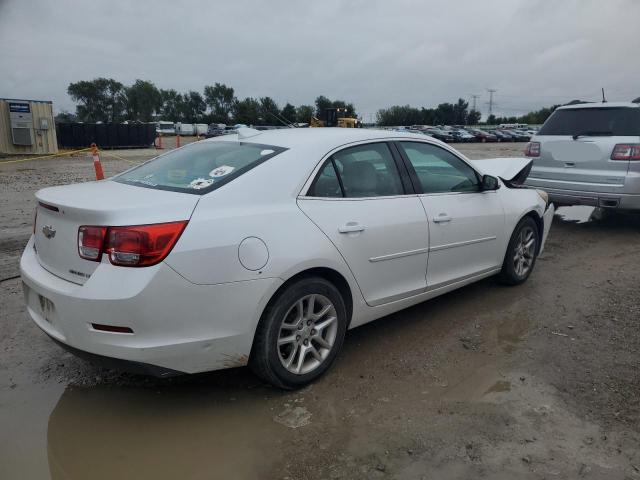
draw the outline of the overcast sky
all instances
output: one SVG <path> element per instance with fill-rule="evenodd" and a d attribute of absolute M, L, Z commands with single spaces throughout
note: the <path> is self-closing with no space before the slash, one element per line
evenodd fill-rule
<path fill-rule="evenodd" d="M 467 0 L 443 1 L 336 0 L 308 1 L 283 0 L 161 1 L 0 0 L 0 97 L 54 100 L 55 110 L 75 110 L 65 90 L 70 82 L 104 76 L 129 84 L 139 78 L 153 81 L 159 87 L 202 91 L 203 85 L 223 82 L 235 88 L 236 96 L 272 96 L 278 104 L 312 104 L 317 94 L 352 101 L 367 122 L 378 109 L 397 104 L 430 106 L 478 93 L 478 108 L 486 115 L 489 88 L 496 88 L 494 113 L 511 115 L 577 98 L 598 99 L 603 86 L 610 100 L 630 100 L 640 95 L 640 35 L 638 27 L 640 0 Z"/>

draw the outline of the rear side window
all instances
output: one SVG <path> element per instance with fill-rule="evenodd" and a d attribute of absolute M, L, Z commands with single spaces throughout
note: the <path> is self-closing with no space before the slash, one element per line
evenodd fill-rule
<path fill-rule="evenodd" d="M 236 142 L 197 142 L 168 153 L 121 174 L 113 179 L 117 182 L 156 189 L 198 194 L 207 193 L 229 182 L 265 161 L 286 150 L 285 148 L 260 144 Z"/>
<path fill-rule="evenodd" d="M 605 136 L 609 135 L 618 136 L 635 136 L 640 135 L 640 108 L 610 107 L 602 108 L 588 108 L 556 110 L 543 125 L 539 132 L 540 135 L 582 135 Z"/>
<path fill-rule="evenodd" d="M 315 182 L 307 195 L 319 197 L 342 197 L 355 198 L 403 195 L 404 192 L 401 179 L 394 159 L 386 143 L 373 143 L 349 148 L 337 152 L 325 164 L 314 181 Z"/>

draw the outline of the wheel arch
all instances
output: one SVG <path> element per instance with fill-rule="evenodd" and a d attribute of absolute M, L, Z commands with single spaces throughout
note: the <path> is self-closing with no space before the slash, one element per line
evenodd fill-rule
<path fill-rule="evenodd" d="M 346 278 L 339 272 L 333 268 L 325 267 L 309 267 L 292 275 L 277 288 L 263 308 L 256 327 L 256 331 L 260 328 L 260 324 L 264 321 L 265 313 L 269 308 L 290 285 L 306 277 L 320 277 L 332 283 L 338 290 L 344 299 L 348 322 L 347 329 L 348 329 L 352 319 L 353 313 L 353 294 L 350 286 Z M 255 342 L 255 333 L 250 353 L 250 357 L 253 355 Z"/>
<path fill-rule="evenodd" d="M 518 220 L 516 227 L 524 218 L 528 217 L 532 218 L 536 224 L 538 232 L 537 231 L 538 236 L 537 249 L 536 255 L 539 254 L 542 243 L 542 240 L 544 232 L 544 220 L 540 215 L 537 210 L 533 209 L 524 213 Z"/>

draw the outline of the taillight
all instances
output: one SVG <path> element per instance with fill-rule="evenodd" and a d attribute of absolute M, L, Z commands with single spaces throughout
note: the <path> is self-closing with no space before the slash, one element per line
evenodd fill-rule
<path fill-rule="evenodd" d="M 611 160 L 621 160 L 625 161 L 634 160 L 640 160 L 640 144 L 617 144 L 614 148 L 611 155 Z"/>
<path fill-rule="evenodd" d="M 169 253 L 185 228 L 187 221 L 147 225 L 110 227 L 92 226 L 80 226 L 78 234 L 78 249 L 81 257 L 88 260 L 101 261 L 102 253 L 106 253 L 112 265 L 139 267 L 155 265 L 163 260 Z"/>
<path fill-rule="evenodd" d="M 107 229 L 106 227 L 96 226 L 80 226 L 78 232 L 78 248 L 79 256 L 84 259 L 94 261 L 100 261 L 103 250 L 105 236 Z"/>
<path fill-rule="evenodd" d="M 524 154 L 525 156 L 530 157 L 539 157 L 540 155 L 540 142 L 528 142 L 525 147 Z"/>

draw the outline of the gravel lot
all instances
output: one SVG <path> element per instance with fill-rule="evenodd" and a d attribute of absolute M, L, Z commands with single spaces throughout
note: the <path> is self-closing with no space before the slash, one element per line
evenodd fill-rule
<path fill-rule="evenodd" d="M 529 282 L 519 287 L 506 288 L 489 279 L 351 331 L 335 367 L 322 380 L 300 391 L 287 394 L 261 384 L 246 368 L 162 381 L 102 370 L 76 359 L 56 346 L 30 321 L 24 308 L 17 265 L 32 227 L 33 193 L 41 187 L 91 180 L 94 172 L 89 158 L 82 154 L 75 157 L 0 165 L 0 280 L 0 340 L 0 479 L 77 479 L 152 478 L 156 479 L 269 478 L 530 479 L 569 478 L 600 479 L 640 479 L 640 301 L 640 216 L 604 215 L 581 207 L 563 208 L 555 218 L 547 246 Z M 104 152 L 105 173 L 109 176 L 156 154 L 151 150 Z M 520 155 L 523 144 L 473 144 L 457 146 L 471 158 Z"/>

